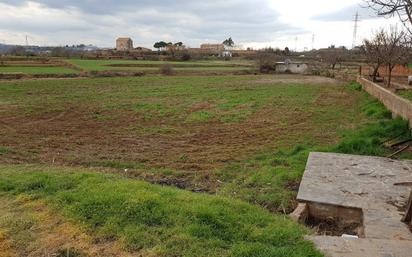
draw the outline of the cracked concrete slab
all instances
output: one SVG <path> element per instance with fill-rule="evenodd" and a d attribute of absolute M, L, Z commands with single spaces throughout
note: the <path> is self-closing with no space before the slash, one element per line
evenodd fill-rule
<path fill-rule="evenodd" d="M 334 206 L 357 208 L 361 209 L 363 213 L 363 229 L 365 238 L 350 240 L 338 237 L 315 236 L 311 238 L 316 244 L 321 249 L 329 256 L 384 256 L 403 257 L 412 256 L 412 234 L 407 225 L 401 222 L 404 212 L 400 209 L 406 206 L 410 193 L 411 188 L 407 186 L 396 186 L 395 183 L 408 182 L 412 181 L 412 161 L 403 160 L 399 161 L 385 158 L 327 153 L 311 153 L 308 160 L 306 169 L 302 180 L 297 198 L 300 202 L 324 204 Z"/>

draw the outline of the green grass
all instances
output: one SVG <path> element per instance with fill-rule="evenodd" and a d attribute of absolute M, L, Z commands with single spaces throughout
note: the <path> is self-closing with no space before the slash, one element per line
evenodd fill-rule
<path fill-rule="evenodd" d="M 0 155 L 9 153 L 10 151 L 11 150 L 6 147 L 1 147 L 0 145 Z"/>
<path fill-rule="evenodd" d="M 264 106 L 274 107 L 282 109 L 286 106 L 293 106 L 297 109 L 313 100 L 322 91 L 332 91 L 336 89 L 322 89 L 323 85 L 313 85 L 309 87 L 304 85 L 284 85 L 274 86 L 268 83 L 257 86 L 253 84 L 257 77 L 251 76 L 237 77 L 232 75 L 225 77 L 171 77 L 115 78 L 67 80 L 50 81 L 10 82 L 0 84 L 0 98 L 4 101 L 17 104 L 21 107 L 29 110 L 50 111 L 50 108 L 59 110 L 68 103 L 75 105 L 90 106 L 98 111 L 119 110 L 130 110 L 150 116 L 157 119 L 167 116 L 167 120 L 181 121 L 190 120 L 190 116 L 197 116 L 190 110 L 193 105 L 207 103 L 211 105 L 211 110 L 200 110 L 212 112 L 217 120 L 226 121 L 241 121 L 246 119 Z M 28 97 L 29 94 L 42 95 L 42 97 Z M 313 106 L 307 111 L 316 111 Z"/>
<path fill-rule="evenodd" d="M 147 71 L 151 73 L 158 73 L 160 66 L 166 62 L 158 61 L 145 61 L 123 60 L 96 60 L 70 59 L 62 60 L 77 68 L 78 70 L 65 67 L 55 66 L 40 66 L 29 62 L 38 60 L 34 58 L 22 58 L 14 60 L 19 61 L 15 63 L 11 62 L 8 66 L 0 66 L 0 73 L 21 73 L 33 75 L 47 75 L 54 74 L 58 75 L 73 74 L 77 74 L 80 70 L 92 72 L 97 71 Z M 214 72 L 212 71 L 223 72 L 225 71 L 230 72 L 246 70 L 251 70 L 253 63 L 245 61 L 228 61 L 212 60 L 210 61 L 199 61 L 177 62 L 167 62 L 172 65 L 175 71 L 196 72 Z M 121 67 L 109 66 L 112 65 L 137 65 L 137 67 Z M 22 64 L 21 61 L 27 61 L 27 65 Z"/>
<path fill-rule="evenodd" d="M 0 73 L 21 73 L 33 75 L 40 74 L 44 75 L 55 74 L 77 74 L 78 72 L 76 70 L 64 67 L 40 67 L 20 66 L 0 66 Z"/>
<path fill-rule="evenodd" d="M 406 99 L 410 101 L 412 101 L 412 91 L 408 90 L 401 90 L 396 93 L 398 94 Z"/>
<path fill-rule="evenodd" d="M 72 59 L 65 60 L 73 65 L 85 71 L 158 71 L 161 65 L 166 62 L 158 61 L 144 61 L 122 60 L 94 60 Z M 247 62 L 231 61 L 190 61 L 188 62 L 167 62 L 167 63 L 172 65 L 176 71 L 231 71 L 248 70 L 252 67 L 251 63 Z M 138 65 L 138 67 L 121 67 L 109 66 L 112 65 Z"/>
<path fill-rule="evenodd" d="M 237 256 L 242 257 L 257 256 L 262 257 L 289 256 L 297 257 L 322 256 L 310 243 L 303 240 L 303 236 L 307 231 L 284 216 L 272 214 L 263 209 L 235 200 L 223 197 L 192 193 L 181 190 L 157 186 L 112 175 L 86 172 L 78 169 L 54 168 L 43 166 L 18 166 L 0 166 L 0 192 L 9 196 L 25 195 L 33 199 L 44 200 L 57 211 L 83 227 L 98 240 L 121 240 L 124 249 L 133 252 L 139 252 L 161 256 L 182 256 L 189 257 L 210 256 Z"/>

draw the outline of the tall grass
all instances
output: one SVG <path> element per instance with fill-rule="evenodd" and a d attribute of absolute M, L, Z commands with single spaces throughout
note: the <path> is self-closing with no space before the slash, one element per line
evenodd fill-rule
<path fill-rule="evenodd" d="M 342 153 L 353 154 L 366 155 L 383 156 L 389 153 L 391 151 L 383 146 L 385 142 L 392 139 L 402 140 L 411 138 L 411 133 L 408 121 L 398 117 L 393 119 L 391 112 L 386 109 L 383 104 L 376 100 L 369 98 L 362 104 L 361 109 L 364 114 L 369 117 L 369 122 L 352 131 L 347 132 L 344 136 L 341 142 L 330 150 Z"/>

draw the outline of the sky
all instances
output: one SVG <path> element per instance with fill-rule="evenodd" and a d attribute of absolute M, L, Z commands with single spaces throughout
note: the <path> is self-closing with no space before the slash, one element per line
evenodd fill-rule
<path fill-rule="evenodd" d="M 377 18 L 373 12 L 367 8 L 362 0 L 206 0 L 43 0 L 0 0 L 0 43 L 15 44 L 26 44 L 26 35 L 30 45 L 59 46 L 78 44 L 92 44 L 101 47 L 115 47 L 115 38 L 120 37 L 131 37 L 135 46 L 152 47 L 155 41 L 183 42 L 190 47 L 197 47 L 202 43 L 219 43 L 231 36 L 239 47 L 250 48 L 276 47 L 300 50 L 325 47 L 332 45 L 351 47 L 353 39 L 354 15 L 359 11 L 360 19 L 357 40 L 358 45 L 365 38 L 369 37 L 377 30 L 397 23 L 396 19 Z"/>

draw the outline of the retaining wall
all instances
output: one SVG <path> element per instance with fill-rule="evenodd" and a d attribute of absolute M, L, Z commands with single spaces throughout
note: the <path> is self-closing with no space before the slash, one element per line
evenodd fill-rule
<path fill-rule="evenodd" d="M 363 89 L 371 95 L 376 98 L 384 104 L 394 115 L 399 116 L 406 120 L 408 120 L 411 127 L 412 127 L 412 102 L 409 101 L 382 87 L 377 84 L 370 81 L 364 78 L 360 77 L 357 81 L 362 85 Z"/>

